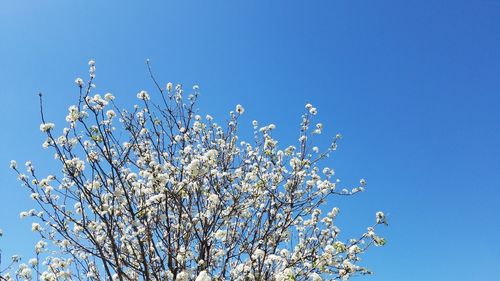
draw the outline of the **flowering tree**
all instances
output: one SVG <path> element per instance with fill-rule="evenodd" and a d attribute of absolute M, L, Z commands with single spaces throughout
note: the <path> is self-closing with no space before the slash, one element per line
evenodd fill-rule
<path fill-rule="evenodd" d="M 253 120 L 254 140 L 247 142 L 238 138 L 238 122 L 245 109 L 239 104 L 224 125 L 217 124 L 210 115 L 200 116 L 195 107 L 198 96 L 198 86 L 189 94 L 179 85 L 167 84 L 165 88 L 160 87 L 148 66 L 151 77 L 158 90 L 156 99 L 143 90 L 136 95 L 140 102 L 130 111 L 118 109 L 113 94 L 94 94 L 95 62 L 90 60 L 90 80 L 86 82 L 79 78 L 75 81 L 79 89 L 78 103 L 70 107 L 62 133 L 56 133 L 55 125 L 45 119 L 40 95 L 41 120 L 40 130 L 48 136 L 43 147 L 53 150 L 62 168 L 57 175 L 39 176 L 31 162 L 26 163 L 27 173 L 22 172 L 14 160 L 11 164 L 23 185 L 30 191 L 38 209 L 20 213 L 21 217 L 35 217 L 31 230 L 39 233 L 41 238 L 35 246 L 36 256 L 26 264 L 20 264 L 14 272 L 7 270 L 1 274 L 1 280 L 150 280 L 315 280 L 345 280 L 354 275 L 370 273 L 367 269 L 358 265 L 359 257 L 370 245 L 382 245 L 386 242 L 374 232 L 376 226 L 385 222 L 384 213 L 377 213 L 374 224 L 356 238 L 340 240 L 340 229 L 334 224 L 339 208 L 327 210 L 325 204 L 334 196 L 352 195 L 364 190 L 365 182 L 350 190 L 338 190 L 333 169 L 324 166 L 322 161 L 336 149 L 340 135 L 336 136 L 330 146 L 323 151 L 311 145 L 311 138 L 321 133 L 323 125 L 311 123 L 318 110 L 308 103 L 302 120 L 297 144 L 281 148 L 272 135 L 275 125 L 260 126 Z"/>

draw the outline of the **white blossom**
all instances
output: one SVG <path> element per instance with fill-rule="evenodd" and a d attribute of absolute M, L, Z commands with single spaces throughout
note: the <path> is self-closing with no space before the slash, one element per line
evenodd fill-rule
<path fill-rule="evenodd" d="M 38 259 L 34 258 L 31 258 L 28 263 L 32 266 L 35 267 L 38 265 Z"/>
<path fill-rule="evenodd" d="M 196 278 L 196 280 L 194 281 L 209 281 L 213 280 L 211 278 L 205 270 L 204 270 L 200 272 Z"/>
<path fill-rule="evenodd" d="M 107 93 L 104 95 L 104 99 L 107 101 L 113 101 L 115 99 L 114 95 L 111 94 L 111 93 Z"/>
<path fill-rule="evenodd" d="M 84 83 L 83 79 L 79 78 L 77 78 L 76 77 L 75 82 L 80 88 L 83 87 Z"/>
<path fill-rule="evenodd" d="M 140 91 L 137 95 L 137 98 L 142 100 L 147 101 L 150 99 L 150 98 L 149 94 L 145 91 L 144 90 Z"/>
<path fill-rule="evenodd" d="M 241 115 L 242 114 L 243 114 L 245 110 L 242 105 L 238 104 L 236 107 L 236 112 Z"/>
<path fill-rule="evenodd" d="M 43 132 L 48 132 L 48 131 L 53 129 L 56 126 L 52 123 L 42 123 L 40 126 L 40 130 Z"/>
<path fill-rule="evenodd" d="M 175 280 L 182 281 L 189 281 L 189 274 L 185 271 L 180 272 L 177 276 L 177 279 Z"/>
<path fill-rule="evenodd" d="M 376 213 L 376 220 L 377 224 L 387 224 L 386 218 L 384 213 L 380 211 Z"/>
<path fill-rule="evenodd" d="M 311 281 L 321 281 L 323 280 L 319 274 L 314 272 L 312 273 L 311 273 L 309 277 Z"/>
<path fill-rule="evenodd" d="M 40 224 L 36 223 L 32 223 L 32 228 L 31 226 L 32 231 L 37 232 L 38 232 L 42 229 L 41 228 Z"/>
<path fill-rule="evenodd" d="M 114 118 L 116 115 L 116 113 L 112 110 L 108 110 L 106 113 L 107 118 L 110 119 Z"/>

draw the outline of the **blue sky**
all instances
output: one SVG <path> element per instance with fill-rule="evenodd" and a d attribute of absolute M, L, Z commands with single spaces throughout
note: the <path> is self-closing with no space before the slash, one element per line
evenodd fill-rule
<path fill-rule="evenodd" d="M 390 226 L 382 231 L 390 241 L 386 247 L 372 249 L 363 262 L 377 274 L 359 279 L 376 281 L 451 280 L 498 280 L 500 256 L 500 123 L 500 2 L 496 0 L 433 1 L 429 0 L 315 1 L 70 1 L 0 0 L 0 95 L 2 99 L 0 153 L 0 226 L 5 233 L 0 246 L 6 256 L 17 253 L 29 256 L 35 236 L 30 233 L 30 222 L 18 220 L 19 211 L 32 208 L 32 203 L 8 167 L 10 159 L 33 160 L 41 172 L 58 171 L 49 152 L 41 149 L 37 93 L 44 92 L 48 118 L 62 124 L 68 106 L 76 101 L 75 77 L 87 75 L 87 60 L 94 57 L 97 62 L 97 91 L 114 93 L 123 105 L 131 104 L 140 89 L 153 90 L 144 62 L 149 57 L 159 81 L 201 85 L 200 111 L 222 118 L 240 102 L 246 109 L 244 121 L 257 119 L 263 123 L 275 123 L 282 146 L 295 142 L 300 115 L 307 101 L 319 108 L 318 119 L 326 125 L 322 141 L 325 146 L 338 131 L 344 135 L 338 151 L 329 161 L 346 186 L 353 185 L 362 177 L 368 180 L 367 192 L 355 197 L 335 199 L 328 204 L 341 207 L 340 227 L 348 234 L 362 231 L 373 220 L 375 211 L 382 210 L 389 214 Z"/>

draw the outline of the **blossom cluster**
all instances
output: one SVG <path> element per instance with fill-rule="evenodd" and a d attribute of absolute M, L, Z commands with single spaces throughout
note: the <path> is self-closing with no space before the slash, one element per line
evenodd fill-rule
<path fill-rule="evenodd" d="M 11 165 L 39 208 L 20 213 L 21 218 L 33 217 L 32 230 L 42 238 L 35 246 L 36 257 L 27 264 L 20 264 L 16 272 L 4 274 L 2 279 L 41 280 L 191 280 L 201 281 L 222 280 L 346 280 L 354 275 L 371 273 L 359 264 L 360 256 L 370 245 L 384 245 L 386 241 L 375 232 L 376 226 L 387 222 L 383 212 L 377 213 L 373 224 L 356 238 L 342 240 L 340 228 L 336 224 L 339 208 L 326 209 L 334 196 L 352 195 L 365 190 L 366 181 L 361 179 L 359 186 L 349 189 L 340 188 L 333 169 L 324 165 L 328 156 L 336 150 L 340 135 L 334 137 L 330 146 L 323 150 L 311 146 L 311 139 L 322 133 L 323 123 L 312 123 L 318 110 L 310 104 L 306 105 L 296 144 L 282 147 L 272 135 L 277 125 L 271 124 L 259 127 L 258 121 L 252 121 L 255 137 L 253 141 L 242 141 L 238 135 L 238 125 L 246 110 L 240 104 L 230 113 L 227 123 L 219 126 L 210 115 L 202 117 L 195 108 L 200 89 L 195 85 L 188 95 L 181 85 L 168 84 L 155 96 L 143 90 L 137 94 L 138 104 L 130 111 L 118 109 L 113 94 L 94 94 L 95 63 L 92 59 L 90 66 L 90 79 L 87 84 L 80 77 L 75 81 L 80 91 L 78 103 L 69 107 L 66 123 L 60 135 L 55 134 L 55 124 L 43 122 L 39 129 L 48 136 L 43 146 L 53 151 L 62 168 L 58 175 L 38 176 L 31 162 L 27 163 L 25 173 L 14 160 Z"/>

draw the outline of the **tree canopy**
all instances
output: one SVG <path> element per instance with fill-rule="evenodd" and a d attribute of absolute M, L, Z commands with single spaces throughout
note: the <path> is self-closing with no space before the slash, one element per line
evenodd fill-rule
<path fill-rule="evenodd" d="M 40 94 L 41 123 L 40 129 L 47 137 L 43 147 L 53 151 L 61 169 L 50 175 L 42 176 L 37 173 L 34 164 L 28 161 L 24 170 L 13 160 L 10 165 L 35 202 L 36 208 L 20 214 L 21 218 L 33 216 L 32 230 L 40 235 L 40 240 L 35 246 L 35 256 L 25 264 L 16 255 L 1 273 L 1 280 L 194 280 L 198 281 L 221 280 L 342 280 L 371 272 L 359 264 L 360 256 L 372 245 L 383 246 L 386 240 L 375 233 L 376 226 L 387 222 L 382 212 L 376 213 L 373 224 L 357 237 L 342 239 L 336 220 L 340 210 L 327 203 L 335 196 L 349 196 L 365 190 L 366 181 L 362 179 L 355 188 L 339 190 L 336 175 L 326 160 L 336 149 L 341 136 L 336 134 L 329 147 L 322 149 L 311 145 L 313 138 L 322 133 L 323 125 L 314 121 L 317 110 L 313 105 L 307 104 L 298 129 L 299 137 L 295 145 L 281 146 L 273 136 L 274 124 L 261 125 L 253 120 L 253 140 L 244 140 L 239 137 L 239 122 L 246 109 L 238 104 L 223 124 L 218 123 L 209 115 L 202 116 L 196 107 L 199 91 L 197 85 L 188 90 L 168 82 L 163 88 L 148 68 L 157 91 L 154 95 L 142 90 L 137 94 L 138 104 L 128 110 L 119 108 L 112 93 L 95 94 L 95 61 L 90 60 L 90 79 L 77 78 L 75 82 L 79 91 L 77 102 L 69 107 L 66 123 L 61 129 L 46 119 Z"/>

